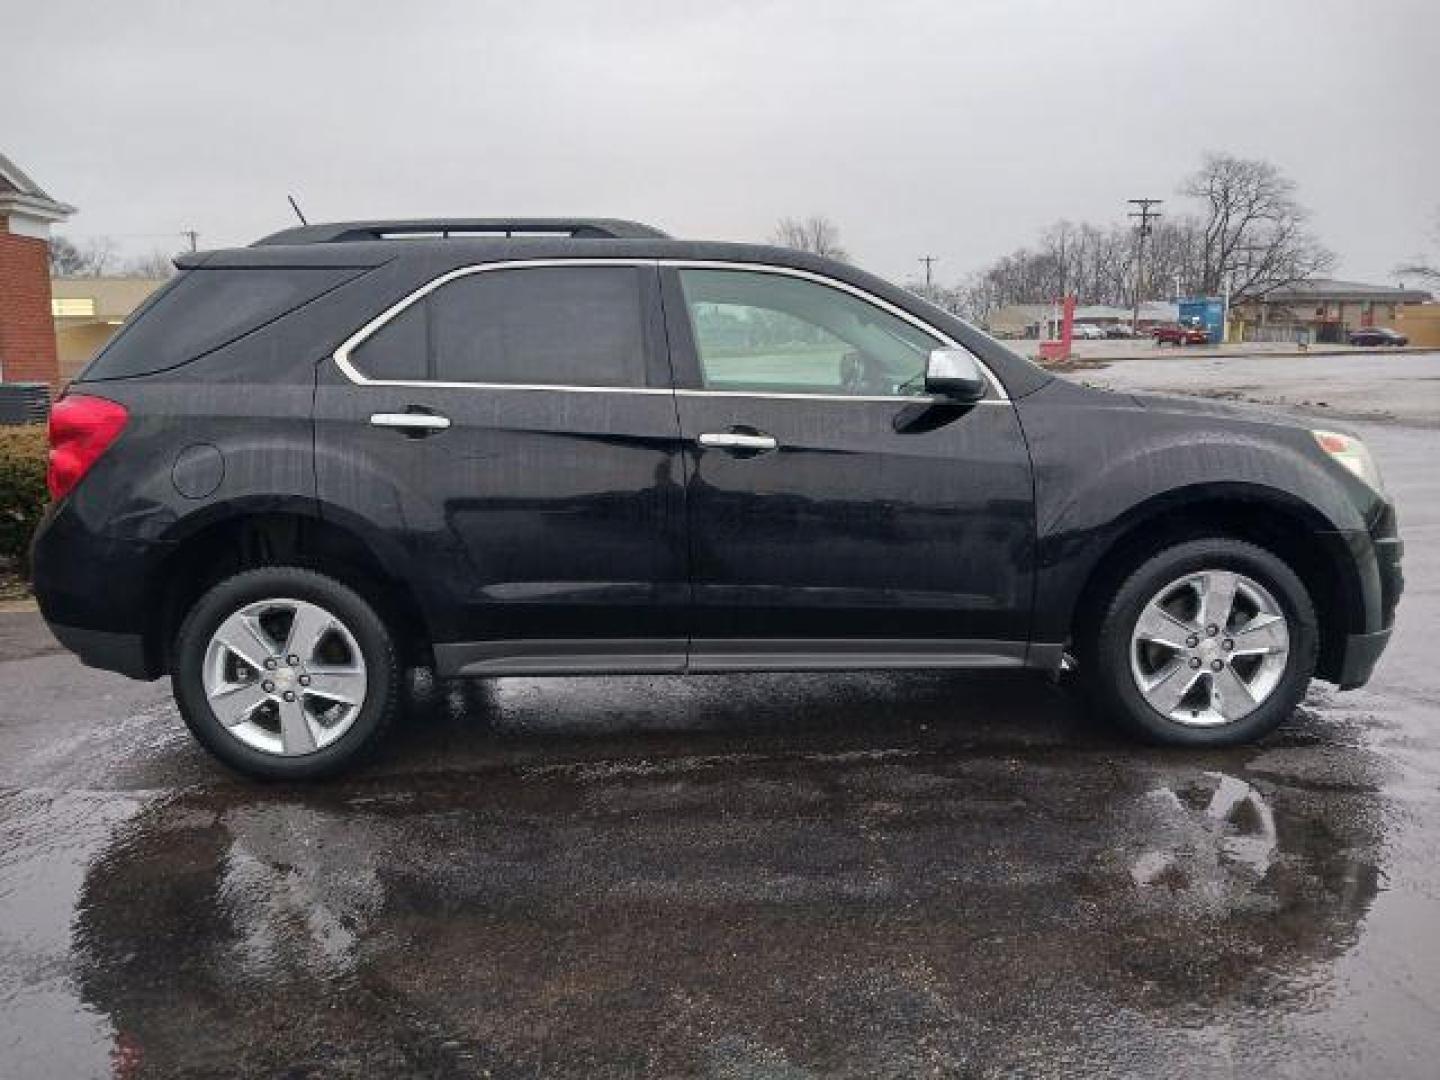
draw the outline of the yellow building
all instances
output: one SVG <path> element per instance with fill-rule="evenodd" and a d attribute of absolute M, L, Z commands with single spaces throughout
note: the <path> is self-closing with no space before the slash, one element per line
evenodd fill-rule
<path fill-rule="evenodd" d="M 1403 304 L 1397 308 L 1393 328 L 1408 338 L 1411 345 L 1431 347 L 1440 347 L 1440 303 Z"/>
<path fill-rule="evenodd" d="M 1433 299 L 1428 291 L 1320 278 L 1316 278 L 1271 290 L 1261 298 L 1238 301 L 1231 310 L 1232 340 L 1252 341 L 1271 340 L 1298 340 L 1301 335 L 1314 342 L 1344 343 L 1349 332 L 1372 326 L 1398 329 L 1398 312 L 1404 305 L 1421 304 Z"/>
<path fill-rule="evenodd" d="M 162 279 L 136 278 L 85 277 L 85 278 L 51 278 L 51 300 L 58 350 L 61 384 L 71 380 L 109 340 L 128 317 L 156 290 L 166 282 Z"/>

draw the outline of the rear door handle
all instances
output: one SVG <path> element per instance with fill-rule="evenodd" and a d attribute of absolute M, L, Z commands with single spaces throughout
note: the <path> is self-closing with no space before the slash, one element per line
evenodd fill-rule
<path fill-rule="evenodd" d="M 758 451 L 773 450 L 778 446 L 777 440 L 772 436 L 761 434 L 726 433 L 702 433 L 698 438 L 699 445 L 710 448 L 732 449 Z"/>
<path fill-rule="evenodd" d="M 418 435 L 448 429 L 451 425 L 450 419 L 444 416 L 426 412 L 409 411 L 396 413 L 375 413 L 370 416 L 371 426 L 399 429 L 409 434 Z"/>

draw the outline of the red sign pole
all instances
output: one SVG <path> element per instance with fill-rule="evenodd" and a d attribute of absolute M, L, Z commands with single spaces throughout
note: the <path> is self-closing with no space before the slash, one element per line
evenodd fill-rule
<path fill-rule="evenodd" d="M 1040 343 L 1039 354 L 1042 359 L 1063 361 L 1070 357 L 1073 338 L 1074 315 L 1076 306 L 1076 297 L 1072 294 L 1062 298 L 1062 315 L 1059 331 L 1059 340 L 1045 340 Z"/>

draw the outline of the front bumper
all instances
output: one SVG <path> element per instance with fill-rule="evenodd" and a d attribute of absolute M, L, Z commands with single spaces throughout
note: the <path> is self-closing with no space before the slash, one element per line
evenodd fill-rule
<path fill-rule="evenodd" d="M 1350 634 L 1345 641 L 1338 680 L 1339 689 L 1344 690 L 1354 689 L 1363 686 L 1369 679 L 1382 653 L 1388 644 L 1394 627 L 1388 627 L 1374 633 Z"/>
<path fill-rule="evenodd" d="M 1378 535 L 1365 534 L 1365 546 L 1374 574 L 1366 574 L 1362 580 L 1374 583 L 1369 588 L 1365 608 L 1370 614 L 1366 620 L 1373 629 L 1346 634 L 1331 672 L 1326 674 L 1343 690 L 1355 689 L 1367 683 L 1392 635 L 1396 609 L 1404 587 L 1402 564 L 1404 546 L 1396 531 L 1393 508 L 1387 505 L 1377 524 Z"/>

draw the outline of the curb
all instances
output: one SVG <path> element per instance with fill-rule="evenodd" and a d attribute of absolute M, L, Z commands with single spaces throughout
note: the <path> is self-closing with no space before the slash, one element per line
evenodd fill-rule
<path fill-rule="evenodd" d="M 1068 362 L 1093 363 L 1157 359 L 1213 359 L 1242 358 L 1246 359 L 1293 358 L 1324 356 L 1370 356 L 1440 352 L 1440 347 L 1406 346 L 1367 349 L 1356 347 L 1313 347 L 1307 350 L 1214 351 L 1204 347 L 1157 349 L 1141 352 L 1106 354 L 1091 354 L 1073 351 Z M 1034 363 L 1046 363 L 1036 354 L 1026 352 L 1021 354 Z"/>

